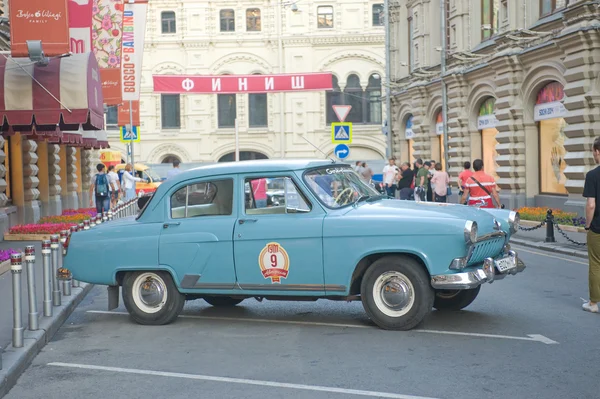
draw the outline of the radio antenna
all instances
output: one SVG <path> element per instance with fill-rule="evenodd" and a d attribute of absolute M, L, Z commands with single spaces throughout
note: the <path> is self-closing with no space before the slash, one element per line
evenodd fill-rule
<path fill-rule="evenodd" d="M 333 158 L 327 157 L 327 154 L 325 153 L 320 149 L 312 143 L 303 135 L 301 135 L 302 138 L 313 147 L 318 151 L 322 153 L 326 159 L 327 158 L 329 159 L 333 162 L 331 163 L 336 163 L 336 162 Z"/>

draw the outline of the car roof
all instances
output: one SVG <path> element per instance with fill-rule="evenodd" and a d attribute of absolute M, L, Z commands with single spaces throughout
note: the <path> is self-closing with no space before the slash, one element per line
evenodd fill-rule
<path fill-rule="evenodd" d="M 267 160 L 255 160 L 235 162 L 223 162 L 206 165 L 183 171 L 175 176 L 163 182 L 162 185 L 172 186 L 187 179 L 228 174 L 271 172 L 275 172 L 307 169 L 316 167 L 331 166 L 351 166 L 346 163 L 334 163 L 330 160 L 316 159 L 271 159 Z"/>

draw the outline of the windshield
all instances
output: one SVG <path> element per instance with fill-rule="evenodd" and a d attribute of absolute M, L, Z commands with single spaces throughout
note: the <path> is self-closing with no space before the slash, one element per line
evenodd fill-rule
<path fill-rule="evenodd" d="M 349 167 L 329 167 L 313 170 L 305 173 L 304 178 L 309 188 L 324 205 L 330 208 L 340 208 L 353 203 L 359 200 L 380 195 L 377 191 L 363 182 L 353 169 Z"/>

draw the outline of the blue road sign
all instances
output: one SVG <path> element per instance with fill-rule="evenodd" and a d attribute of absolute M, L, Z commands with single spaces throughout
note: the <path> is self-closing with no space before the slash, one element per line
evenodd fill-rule
<path fill-rule="evenodd" d="M 340 122 L 338 123 L 332 123 L 331 125 L 332 139 L 332 143 L 336 144 L 340 143 L 351 144 L 352 142 L 352 123 L 346 122 Z"/>
<path fill-rule="evenodd" d="M 126 130 L 128 129 L 124 126 L 120 126 L 120 141 L 124 143 L 139 142 L 140 142 L 139 126 L 133 126 L 130 132 Z"/>
<path fill-rule="evenodd" d="M 345 144 L 339 144 L 335 147 L 334 152 L 337 158 L 342 160 L 348 157 L 350 152 L 350 151 L 349 147 Z"/>

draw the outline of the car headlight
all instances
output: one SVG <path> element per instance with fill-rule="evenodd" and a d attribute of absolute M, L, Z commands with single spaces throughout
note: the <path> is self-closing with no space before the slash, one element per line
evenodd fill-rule
<path fill-rule="evenodd" d="M 517 232 L 520 221 L 520 216 L 518 212 L 512 211 L 511 211 L 509 215 L 508 221 L 510 226 L 511 234 L 513 234 Z"/>
<path fill-rule="evenodd" d="M 465 224 L 464 230 L 464 234 L 465 242 L 468 244 L 473 244 L 476 242 L 477 238 L 478 230 L 477 223 L 474 221 L 467 221 Z"/>

